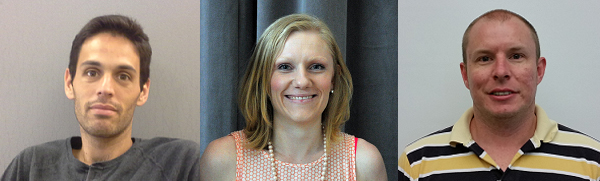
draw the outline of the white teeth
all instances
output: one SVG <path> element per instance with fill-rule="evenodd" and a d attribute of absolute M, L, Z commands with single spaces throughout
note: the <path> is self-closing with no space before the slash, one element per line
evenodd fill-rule
<path fill-rule="evenodd" d="M 295 100 L 303 100 L 312 98 L 314 96 L 305 96 L 301 97 L 289 96 L 290 99 Z"/>
<path fill-rule="evenodd" d="M 491 94 L 498 96 L 502 96 L 511 94 L 511 92 L 507 91 L 505 92 L 494 92 Z"/>

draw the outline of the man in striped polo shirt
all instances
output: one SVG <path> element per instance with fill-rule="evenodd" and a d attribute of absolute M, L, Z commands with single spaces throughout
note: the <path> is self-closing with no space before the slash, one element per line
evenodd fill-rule
<path fill-rule="evenodd" d="M 464 34 L 462 47 L 463 61 L 460 65 L 463 81 L 470 93 L 473 100 L 473 107 L 467 110 L 455 125 L 431 134 L 414 142 L 406 147 L 399 161 L 399 180 L 466 180 L 470 181 L 499 180 L 542 180 L 546 181 L 593 180 L 600 180 L 600 143 L 592 138 L 549 119 L 543 109 L 535 103 L 536 90 L 544 75 L 547 60 L 540 56 L 540 47 L 536 31 L 530 23 L 518 14 L 505 10 L 493 10 L 480 16 L 469 25 Z"/>

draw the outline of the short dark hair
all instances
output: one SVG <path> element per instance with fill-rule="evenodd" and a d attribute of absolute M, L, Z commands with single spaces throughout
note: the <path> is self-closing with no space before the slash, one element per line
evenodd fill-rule
<path fill-rule="evenodd" d="M 531 35 L 536 47 L 536 64 L 541 55 L 540 52 L 540 46 L 538 36 L 536 31 L 532 24 L 519 14 L 507 10 L 501 9 L 496 9 L 487 12 L 477 18 L 471 22 L 465 31 L 462 42 L 462 50 L 463 62 L 466 66 L 467 60 L 466 49 L 468 45 L 470 31 L 475 24 L 480 20 L 485 18 L 486 19 L 500 21 L 506 21 L 514 17 L 518 18 L 520 20 L 525 23 L 531 32 Z"/>
<path fill-rule="evenodd" d="M 143 89 L 143 85 L 147 82 L 150 74 L 149 66 L 150 66 L 152 52 L 148 36 L 143 31 L 141 26 L 134 20 L 128 17 L 120 15 L 103 15 L 95 18 L 89 21 L 80 31 L 75 37 L 72 43 L 72 48 L 70 54 L 70 59 L 68 68 L 73 81 L 75 76 L 78 60 L 82 45 L 86 39 L 91 37 L 100 33 L 111 33 L 111 34 L 125 37 L 133 43 L 140 59 L 140 90 Z"/>

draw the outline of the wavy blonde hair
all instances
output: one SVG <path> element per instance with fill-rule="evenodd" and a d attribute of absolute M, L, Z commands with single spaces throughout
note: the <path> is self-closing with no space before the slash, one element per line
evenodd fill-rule
<path fill-rule="evenodd" d="M 327 44 L 335 65 L 334 82 L 334 87 L 335 93 L 330 95 L 327 106 L 322 114 L 322 125 L 324 126 L 328 147 L 340 141 L 341 133 L 340 127 L 350 118 L 350 102 L 353 91 L 352 79 L 338 46 L 329 28 L 320 20 L 313 16 L 302 14 L 293 14 L 281 18 L 277 20 L 267 28 L 259 39 L 254 50 L 247 68 L 239 88 L 238 100 L 240 109 L 246 121 L 246 125 L 243 130 L 247 137 L 248 141 L 247 147 L 259 150 L 266 148 L 267 144 L 273 133 L 273 108 L 269 97 L 270 93 L 270 84 L 273 66 L 275 62 L 275 58 L 282 52 L 285 42 L 290 34 L 297 31 L 317 31 L 321 37 Z"/>

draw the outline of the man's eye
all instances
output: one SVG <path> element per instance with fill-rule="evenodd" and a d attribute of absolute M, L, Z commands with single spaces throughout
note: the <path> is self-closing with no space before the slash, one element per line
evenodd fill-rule
<path fill-rule="evenodd" d="M 85 72 L 86 75 L 90 77 L 96 77 L 98 74 L 99 73 L 95 70 L 89 70 Z"/>
<path fill-rule="evenodd" d="M 480 61 L 486 62 L 490 60 L 490 58 L 486 56 L 482 57 L 481 56 Z"/>
<path fill-rule="evenodd" d="M 280 70 L 290 70 L 293 68 L 288 64 L 281 64 L 279 65 L 278 65 L 277 69 Z"/>
<path fill-rule="evenodd" d="M 310 69 L 315 70 L 324 70 L 325 68 L 326 67 L 321 64 L 313 64 L 310 68 Z"/>
<path fill-rule="evenodd" d="M 117 77 L 121 80 L 131 80 L 131 77 L 129 75 L 125 74 L 121 74 Z"/>
<path fill-rule="evenodd" d="M 513 54 L 511 57 L 511 59 L 519 59 L 523 57 L 519 54 Z"/>

